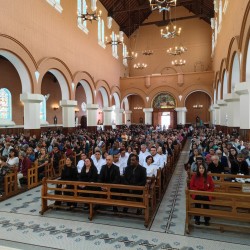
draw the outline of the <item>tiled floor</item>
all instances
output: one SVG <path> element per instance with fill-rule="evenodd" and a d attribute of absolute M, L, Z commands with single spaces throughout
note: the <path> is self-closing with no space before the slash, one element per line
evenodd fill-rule
<path fill-rule="evenodd" d="M 233 233 L 221 233 L 214 230 L 194 229 L 189 236 L 184 236 L 185 210 L 185 195 L 186 177 L 183 168 L 183 163 L 187 160 L 188 148 L 187 144 L 180 156 L 175 172 L 160 206 L 154 221 L 150 229 L 144 228 L 142 218 L 131 218 L 124 216 L 112 216 L 96 215 L 93 222 L 89 222 L 87 218 L 87 213 L 82 212 L 56 211 L 51 210 L 47 212 L 42 216 L 39 215 L 40 205 L 40 188 L 34 189 L 5 201 L 0 203 L 0 248 L 4 246 L 27 250 L 32 249 L 38 250 L 65 249 L 133 249 L 141 250 L 145 249 L 149 250 L 154 249 L 196 249 L 200 250 L 207 249 L 221 250 L 236 249 L 250 249 L 250 237 L 246 235 Z M 240 244 L 228 243 L 226 242 L 235 242 Z"/>

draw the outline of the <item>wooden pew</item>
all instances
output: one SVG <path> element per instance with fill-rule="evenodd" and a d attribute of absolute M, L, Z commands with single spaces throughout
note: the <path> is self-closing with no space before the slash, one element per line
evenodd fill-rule
<path fill-rule="evenodd" d="M 17 194 L 18 193 L 17 176 L 17 172 L 16 170 L 12 173 L 6 174 L 4 177 L 4 195 L 3 199 L 5 199 Z"/>
<path fill-rule="evenodd" d="M 157 171 L 155 186 L 156 190 L 156 194 L 157 200 L 161 200 L 162 194 L 161 179 L 161 173 L 162 169 L 160 168 L 158 168 Z"/>
<path fill-rule="evenodd" d="M 52 206 L 48 206 L 48 200 L 67 202 L 71 202 L 89 204 L 90 207 L 89 212 L 89 218 L 91 221 L 94 215 L 94 211 L 93 206 L 95 205 L 118 206 L 131 208 L 144 209 L 144 224 L 146 228 L 149 224 L 149 189 L 147 185 L 145 187 L 116 184 L 95 183 L 77 182 L 73 182 L 57 180 L 48 180 L 47 178 L 43 178 L 42 188 L 41 192 L 42 208 L 40 212 L 42 214 L 48 210 Z M 54 193 L 55 190 L 65 192 L 72 192 L 72 195 L 58 194 L 52 194 L 51 191 Z M 92 190 L 86 190 L 82 190 L 77 187 L 81 185 L 88 187 L 92 187 Z M 61 188 L 57 185 L 69 185 L 73 186 L 73 189 Z M 99 191 L 102 187 L 106 187 L 107 191 Z M 89 196 L 81 196 L 85 194 Z M 137 201 L 139 197 L 141 201 Z M 88 197 L 91 195 L 95 197 Z M 142 194 L 138 194 L 139 191 Z M 94 186 L 95 190 L 93 190 Z"/>
<path fill-rule="evenodd" d="M 186 189 L 186 225 L 185 223 L 186 232 L 189 233 L 190 225 L 192 225 L 191 221 L 191 217 L 197 215 L 202 216 L 219 218 L 225 220 L 227 220 L 227 224 L 217 224 L 220 230 L 226 229 L 235 231 L 236 230 L 244 232 L 250 232 L 249 224 L 247 227 L 237 226 L 233 224 L 232 225 L 228 224 L 228 221 L 235 221 L 250 222 L 250 194 L 236 193 L 213 192 L 195 191 Z M 206 201 L 196 200 L 192 199 L 192 195 L 212 196 L 212 201 Z M 204 204 L 210 204 L 210 209 L 199 208 L 195 208 L 195 203 Z"/>

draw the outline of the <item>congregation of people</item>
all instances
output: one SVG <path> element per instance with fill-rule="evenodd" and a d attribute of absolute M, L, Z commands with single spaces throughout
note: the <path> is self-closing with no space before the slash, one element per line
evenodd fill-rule
<path fill-rule="evenodd" d="M 60 130 L 43 132 L 40 139 L 35 136 L 27 138 L 23 135 L 1 135 L 0 142 L 0 153 L 1 157 L 0 168 L 1 173 L 0 188 L 1 196 L 4 192 L 3 185 L 5 175 L 14 171 L 17 172 L 18 187 L 21 189 L 27 177 L 27 171 L 35 162 L 38 167 L 38 179 L 41 180 L 45 175 L 45 168 L 48 164 L 52 164 L 54 172 L 60 175 L 60 180 L 74 181 L 93 182 L 119 184 L 145 186 L 147 177 L 156 176 L 157 169 L 163 168 L 167 161 L 168 154 L 173 156 L 174 146 L 181 142 L 186 135 L 186 131 L 182 130 L 163 130 L 165 131 L 154 130 L 150 127 L 140 125 L 136 126 L 124 127 L 120 129 L 104 131 L 98 131 L 95 133 L 90 133 L 83 129 L 79 129 L 74 132 L 64 135 Z M 59 163 L 62 158 L 65 158 L 65 164 L 62 169 L 59 169 Z M 76 205 L 69 203 L 69 206 Z M 84 189 L 86 187 L 82 186 L 80 188 Z M 60 202 L 55 203 L 60 205 Z M 89 207 L 85 206 L 86 210 Z"/>

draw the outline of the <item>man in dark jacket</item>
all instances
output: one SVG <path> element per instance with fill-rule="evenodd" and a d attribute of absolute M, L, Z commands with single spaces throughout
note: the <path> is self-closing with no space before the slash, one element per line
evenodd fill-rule
<path fill-rule="evenodd" d="M 120 182 L 120 172 L 119 167 L 113 164 L 113 157 L 110 155 L 109 154 L 106 158 L 106 164 L 102 166 L 99 177 L 98 182 L 100 183 L 104 183 L 119 184 Z M 116 206 L 113 206 L 113 210 L 114 212 L 118 212 L 118 210 Z M 106 188 L 104 187 L 101 188 L 103 189 L 101 190 L 106 191 Z M 114 191 L 116 190 L 112 190 L 110 191 Z"/>
<path fill-rule="evenodd" d="M 130 158 L 130 164 L 125 168 L 124 179 L 124 184 L 126 185 L 145 186 L 146 184 L 147 177 L 146 168 L 142 167 L 139 163 L 139 156 L 137 155 L 132 155 Z M 142 210 L 141 209 L 137 209 L 137 214 L 141 214 L 142 212 Z M 129 208 L 125 208 L 124 207 L 123 212 L 127 212 Z"/>

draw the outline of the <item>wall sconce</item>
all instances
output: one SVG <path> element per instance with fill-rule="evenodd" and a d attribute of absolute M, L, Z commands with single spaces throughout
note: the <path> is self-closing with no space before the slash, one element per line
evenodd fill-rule
<path fill-rule="evenodd" d="M 55 111 L 59 109 L 59 106 L 56 104 L 51 107 L 55 110 Z"/>
<path fill-rule="evenodd" d="M 75 108 L 75 112 L 79 112 L 79 108 Z"/>
<path fill-rule="evenodd" d="M 192 106 L 194 107 L 192 108 L 197 109 L 202 109 L 203 107 L 203 105 L 199 105 L 197 104 Z"/>
<path fill-rule="evenodd" d="M 134 106 L 134 110 L 140 110 L 144 109 L 140 106 L 136 106 L 135 108 Z"/>

